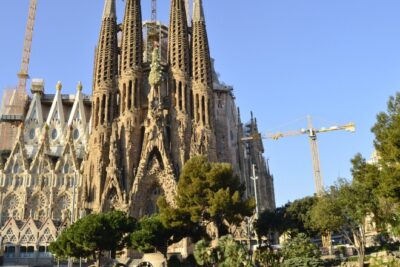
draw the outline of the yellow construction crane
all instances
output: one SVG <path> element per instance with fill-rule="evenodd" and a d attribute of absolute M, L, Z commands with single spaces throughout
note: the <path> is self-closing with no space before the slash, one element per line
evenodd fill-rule
<path fill-rule="evenodd" d="M 27 80 L 29 77 L 28 73 L 29 67 L 30 58 L 32 41 L 34 25 L 35 21 L 37 4 L 37 0 L 31 0 L 30 3 L 29 10 L 28 19 L 26 27 L 25 37 L 23 51 L 22 62 L 20 71 L 18 74 L 19 80 L 18 89 L 19 93 L 26 92 L 26 86 Z"/>
<path fill-rule="evenodd" d="M 28 98 L 26 90 L 27 82 L 29 78 L 28 72 L 29 68 L 30 57 L 34 25 L 36 14 L 37 0 L 30 0 L 29 10 L 24 42 L 21 67 L 18 76 L 19 79 L 17 88 L 6 90 L 3 91 L 2 104 L 0 110 L 0 140 L 5 141 L 0 143 L 0 151 L 7 151 L 11 150 L 17 135 L 17 127 L 22 123 Z"/>
<path fill-rule="evenodd" d="M 241 140 L 246 141 L 246 140 L 265 139 L 270 139 L 277 140 L 281 138 L 292 136 L 304 135 L 308 135 L 310 142 L 312 159 L 314 176 L 315 182 L 315 186 L 317 195 L 319 196 L 324 192 L 323 186 L 323 182 L 321 172 L 319 152 L 318 148 L 317 139 L 318 134 L 327 132 L 343 130 L 351 132 L 355 132 L 355 123 L 349 123 L 344 125 L 332 126 L 328 128 L 324 128 L 316 129 L 313 127 L 312 120 L 311 116 L 308 116 L 308 125 L 307 129 L 303 129 L 292 131 L 285 132 L 281 132 L 270 134 L 254 136 L 246 137 Z"/>

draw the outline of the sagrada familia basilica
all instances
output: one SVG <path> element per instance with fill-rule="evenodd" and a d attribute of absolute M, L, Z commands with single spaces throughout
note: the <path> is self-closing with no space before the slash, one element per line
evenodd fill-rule
<path fill-rule="evenodd" d="M 273 178 L 263 156 L 264 148 L 260 138 L 242 138 L 259 136 L 256 119 L 252 116 L 248 123 L 242 123 L 239 110 L 236 106 L 233 88 L 220 82 L 211 57 L 202 0 L 194 0 L 192 19 L 188 24 L 185 0 L 171 0 L 169 27 L 157 21 L 142 22 L 141 0 L 126 0 L 123 22 L 118 25 L 115 0 L 105 0 L 101 29 L 96 51 L 91 95 L 84 95 L 79 83 L 75 95 L 62 94 L 62 84 L 58 83 L 54 94 L 46 94 L 43 80 L 33 78 L 21 124 L 17 126 L 5 120 L 1 121 L 1 127 L 16 127 L 15 140 L 8 140 L 6 145 L 1 148 L 0 173 L 0 205 L 1 243 L 5 253 L 19 257 L 33 253 L 45 257 L 49 243 L 55 239 L 63 227 L 89 213 L 108 211 L 114 209 L 122 210 L 135 217 L 139 217 L 157 212 L 156 200 L 161 195 L 165 195 L 168 202 L 173 203 L 180 172 L 185 162 L 194 155 L 205 155 L 211 161 L 232 163 L 235 172 L 246 186 L 246 197 L 257 196 L 258 210 L 275 209 Z M 253 165 L 258 179 L 254 181 Z"/>

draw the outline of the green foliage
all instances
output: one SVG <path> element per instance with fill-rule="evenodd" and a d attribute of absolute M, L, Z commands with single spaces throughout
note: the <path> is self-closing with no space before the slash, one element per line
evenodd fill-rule
<path fill-rule="evenodd" d="M 400 260 L 396 258 L 392 257 L 389 257 L 385 259 L 382 257 L 378 258 L 374 258 L 372 261 L 373 263 L 368 266 L 373 267 L 383 267 L 381 266 L 388 267 L 399 267 L 400 265 Z"/>
<path fill-rule="evenodd" d="M 241 223 L 244 217 L 252 214 L 255 204 L 253 199 L 247 200 L 243 200 L 243 196 L 245 189 L 238 177 L 234 175 L 233 170 L 231 165 L 224 163 L 209 163 L 207 159 L 203 156 L 197 156 L 189 160 L 185 165 L 182 171 L 178 184 L 176 200 L 177 208 L 170 207 L 162 197 L 158 202 L 161 216 L 163 222 L 168 228 L 177 229 L 178 235 L 188 235 L 197 240 L 205 236 L 205 228 L 210 223 L 214 223 L 218 230 L 217 236 L 228 232 L 225 222 L 231 225 L 237 225 Z"/>
<path fill-rule="evenodd" d="M 317 260 L 320 256 L 320 252 L 318 248 L 315 244 L 311 243 L 310 239 L 307 235 L 303 233 L 299 233 L 299 234 L 291 238 L 283 244 L 282 250 L 282 254 L 285 261 L 289 259 L 296 258 L 317 258 Z"/>
<path fill-rule="evenodd" d="M 309 211 L 311 210 L 317 199 L 316 197 L 306 197 L 295 201 L 291 203 L 287 209 L 288 215 L 291 221 L 291 229 L 287 229 L 298 233 L 300 232 L 308 234 L 310 236 L 317 234 L 313 230 L 310 225 L 310 216 Z"/>
<path fill-rule="evenodd" d="M 167 243 L 173 233 L 169 229 L 165 228 L 162 223 L 159 215 L 153 215 L 149 216 L 142 217 L 139 221 L 137 229 L 131 233 L 130 239 L 132 248 L 144 253 L 154 252 L 156 250 L 166 255 Z"/>
<path fill-rule="evenodd" d="M 283 266 L 286 267 L 320 267 L 324 266 L 323 262 L 319 259 L 315 258 L 310 258 L 299 257 L 290 259 L 284 261 Z"/>
<path fill-rule="evenodd" d="M 267 236 L 271 232 L 276 232 L 282 234 L 286 232 L 291 235 L 295 235 L 300 232 L 307 233 L 310 237 L 316 234 L 313 228 L 311 227 L 310 222 L 311 221 L 309 212 L 313 206 L 316 201 L 316 197 L 305 197 L 305 198 L 297 200 L 291 203 L 288 203 L 282 207 L 277 208 L 273 211 L 266 210 L 261 214 L 259 219 L 256 224 L 257 233 L 262 236 Z"/>
<path fill-rule="evenodd" d="M 291 237 L 289 240 L 284 243 L 281 251 L 283 258 L 283 266 L 323 266 L 320 259 L 319 260 L 320 255 L 320 251 L 316 245 L 312 243 L 305 233 L 300 233 L 295 236 Z"/>
<path fill-rule="evenodd" d="M 273 252 L 272 250 L 268 249 L 265 249 L 261 250 L 257 250 L 255 253 L 255 260 L 259 266 L 268 267 L 277 267 L 281 266 L 280 262 L 282 255 L 281 257 L 281 253 L 277 252 Z"/>
<path fill-rule="evenodd" d="M 195 245 L 194 252 L 194 256 L 197 263 L 201 266 L 211 266 L 216 260 L 214 254 L 213 256 L 213 251 L 208 241 L 204 240 L 199 240 Z"/>
<path fill-rule="evenodd" d="M 216 249 L 218 257 L 218 262 L 219 262 L 218 266 L 225 267 L 240 267 L 251 266 L 251 263 L 249 259 L 249 254 L 247 248 L 242 244 L 237 243 L 232 236 L 228 235 L 229 236 L 224 236 L 219 239 Z"/>
<path fill-rule="evenodd" d="M 255 225 L 258 235 L 268 237 L 271 232 L 276 232 L 281 234 L 288 230 L 291 226 L 291 221 L 288 217 L 287 209 L 288 205 L 287 203 L 285 206 L 276 208 L 274 211 L 266 210 L 262 213 L 260 215 Z"/>
<path fill-rule="evenodd" d="M 340 231 L 349 230 L 356 233 L 359 229 L 364 224 L 366 216 L 372 213 L 375 209 L 375 199 L 370 195 L 368 190 L 358 182 L 349 183 L 346 180 L 340 179 L 336 185 L 331 187 L 329 192 L 325 195 L 318 199 L 310 213 L 311 217 L 311 224 L 317 229 L 323 232 L 328 231 Z"/>
<path fill-rule="evenodd" d="M 382 112 L 377 115 L 377 121 L 371 130 L 375 135 L 374 143 L 379 159 L 378 166 L 380 170 L 378 183 L 375 191 L 380 201 L 382 214 L 385 221 L 389 223 L 397 230 L 396 228 L 400 227 L 400 144 L 400 93 L 397 93 L 395 97 L 391 96 L 389 99 L 387 106 L 387 112 Z"/>
<path fill-rule="evenodd" d="M 238 243 L 234 240 L 232 236 L 228 235 L 220 238 L 216 247 L 212 248 L 208 241 L 202 240 L 196 243 L 194 252 L 194 256 L 197 262 L 201 266 L 213 266 L 215 265 L 221 267 L 243 267 L 252 266 L 249 255 L 248 251 L 244 245 Z"/>
<path fill-rule="evenodd" d="M 84 247 L 80 244 L 76 243 L 74 240 L 78 238 L 74 234 L 74 230 L 69 228 L 65 229 L 56 241 L 50 243 L 49 250 L 52 254 L 61 259 L 65 259 L 68 257 L 76 257 L 74 258 L 83 257 L 89 257 L 93 255 L 93 253 L 91 250 Z"/>
<path fill-rule="evenodd" d="M 117 211 L 111 211 L 113 212 L 98 214 L 91 214 L 79 220 L 64 230 L 58 238 L 58 239 L 50 244 L 50 251 L 58 257 L 60 258 L 73 257 L 87 257 L 92 256 L 96 259 L 99 259 L 102 251 L 111 251 L 114 256 L 117 251 L 123 248 L 127 245 L 128 241 L 127 233 L 131 232 L 135 227 L 136 223 L 134 219 L 126 216 L 123 212 Z"/>
<path fill-rule="evenodd" d="M 372 214 L 376 209 L 376 199 L 370 192 L 371 189 L 358 180 L 357 175 L 355 175 L 355 179 L 350 183 L 342 179 L 334 186 L 324 195 L 320 197 L 310 212 L 311 224 L 322 233 L 331 232 L 339 232 L 345 237 L 350 244 L 354 245 L 359 255 L 359 264 L 362 266 L 365 253 L 365 246 L 366 242 L 365 233 L 365 223 L 366 217 Z M 353 167 L 353 174 L 361 168 Z M 359 157 L 356 161 L 360 164 Z"/>

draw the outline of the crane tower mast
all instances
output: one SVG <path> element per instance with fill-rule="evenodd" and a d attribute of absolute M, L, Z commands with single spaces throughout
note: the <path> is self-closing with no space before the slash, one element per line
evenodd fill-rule
<path fill-rule="evenodd" d="M 28 18 L 25 35 L 23 50 L 22 62 L 20 71 L 18 74 L 19 79 L 18 88 L 18 92 L 21 93 L 26 92 L 26 88 L 27 80 L 29 77 L 28 73 L 29 67 L 30 58 L 32 41 L 34 26 L 36 14 L 37 4 L 37 0 L 31 0 L 30 2 Z"/>
<path fill-rule="evenodd" d="M 308 127 L 310 144 L 311 150 L 311 154 L 313 167 L 314 177 L 315 187 L 317 195 L 321 196 L 324 190 L 323 186 L 323 182 L 321 173 L 320 160 L 318 145 L 317 140 L 317 133 L 312 124 L 312 120 L 310 116 L 308 116 Z"/>
<path fill-rule="evenodd" d="M 152 22 L 156 22 L 157 20 L 157 0 L 152 0 L 151 10 L 152 8 L 151 20 Z"/>
<path fill-rule="evenodd" d="M 311 116 L 308 116 L 308 125 L 307 129 L 303 129 L 299 130 L 284 132 L 285 133 L 280 132 L 272 134 L 252 136 L 243 138 L 242 137 L 242 141 L 245 141 L 259 139 L 270 139 L 277 140 L 284 137 L 303 135 L 308 135 L 310 142 L 312 161 L 314 175 L 315 189 L 318 196 L 320 196 L 324 193 L 323 182 L 321 172 L 319 150 L 318 148 L 317 137 L 318 134 L 327 132 L 345 130 L 343 131 L 355 132 L 355 123 L 349 123 L 344 125 L 334 126 L 327 128 L 323 128 L 317 129 L 313 127 Z"/>

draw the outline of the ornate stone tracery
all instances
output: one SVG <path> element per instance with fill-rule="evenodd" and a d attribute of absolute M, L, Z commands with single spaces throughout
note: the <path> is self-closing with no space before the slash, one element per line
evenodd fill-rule
<path fill-rule="evenodd" d="M 2 222 L 3 222 L 9 218 L 20 219 L 20 203 L 21 203 L 20 199 L 15 193 L 11 193 L 3 200 L 2 211 L 3 209 L 2 216 Z"/>
<path fill-rule="evenodd" d="M 53 218 L 54 220 L 63 221 L 70 218 L 70 212 L 72 204 L 72 202 L 71 197 L 67 194 L 63 194 L 57 198 L 53 213 Z"/>

